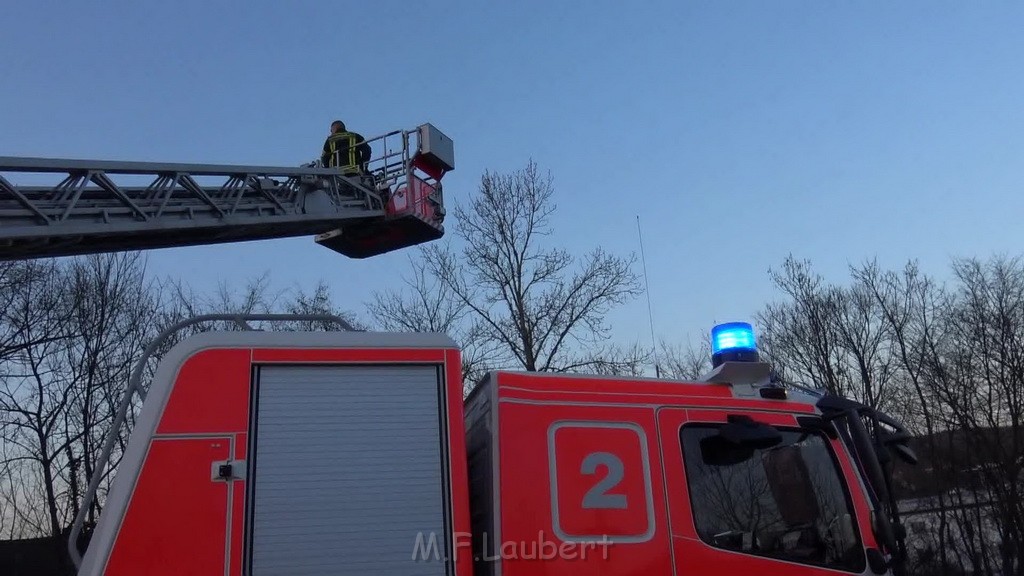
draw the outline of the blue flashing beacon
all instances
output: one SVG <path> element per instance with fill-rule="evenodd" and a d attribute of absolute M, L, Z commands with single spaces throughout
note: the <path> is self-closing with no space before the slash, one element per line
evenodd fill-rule
<path fill-rule="evenodd" d="M 711 331 L 712 357 L 712 367 L 717 367 L 724 362 L 728 361 L 741 362 L 758 362 L 759 358 L 754 331 L 751 324 L 744 322 L 730 322 L 714 326 Z"/>

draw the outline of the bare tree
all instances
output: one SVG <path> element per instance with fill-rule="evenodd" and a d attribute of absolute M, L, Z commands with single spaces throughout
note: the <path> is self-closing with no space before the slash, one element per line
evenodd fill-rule
<path fill-rule="evenodd" d="M 602 375 L 639 377 L 647 375 L 647 370 L 652 363 L 653 351 L 637 343 L 627 345 L 619 344 L 609 344 L 587 351 L 591 361 L 582 364 L 587 373 Z"/>
<path fill-rule="evenodd" d="M 21 464 L 17 480 L 22 481 L 27 476 L 32 479 L 28 491 L 17 485 L 8 493 L 22 496 L 21 511 L 33 508 L 42 514 L 42 518 L 20 517 L 24 525 L 16 531 L 23 535 L 34 535 L 37 530 L 55 536 L 61 535 L 62 521 L 60 471 L 69 446 L 78 438 L 70 437 L 61 426 L 73 401 L 74 393 L 71 381 L 60 369 L 60 351 L 62 328 L 67 319 L 64 299 L 68 287 L 57 266 L 49 261 L 27 265 L 23 271 L 26 275 L 14 299 L 5 311 L 3 320 L 11 336 L 9 347 L 15 351 L 7 359 L 0 387 L 0 425 L 5 431 L 4 443 L 18 453 L 7 461 Z"/>
<path fill-rule="evenodd" d="M 192 316 L 212 313 L 235 314 L 262 314 L 273 313 L 281 301 L 283 291 L 272 291 L 269 271 L 249 279 L 242 285 L 238 287 L 223 281 L 219 283 L 216 290 L 210 294 L 199 293 L 179 279 L 170 283 L 172 302 L 177 303 L 168 308 L 172 310 L 178 310 L 183 317 L 175 320 L 185 319 Z M 234 322 L 226 321 L 193 327 L 193 331 L 224 330 L 236 330 L 240 328 Z"/>
<path fill-rule="evenodd" d="M 931 367 L 937 394 L 947 409 L 953 425 L 970 433 L 964 435 L 966 445 L 964 465 L 973 470 L 979 484 L 971 500 L 984 499 L 991 505 L 993 527 L 998 535 L 999 547 L 993 550 L 991 538 L 980 530 L 985 523 L 982 517 L 974 517 L 975 536 L 995 552 L 996 571 L 1001 574 L 1013 573 L 1024 560 L 1024 504 L 1021 497 L 1022 468 L 1024 464 L 1024 267 L 1019 259 L 995 258 L 986 263 L 973 258 L 954 262 L 954 273 L 959 285 L 959 297 L 949 316 L 947 345 L 939 362 Z"/>
<path fill-rule="evenodd" d="M 281 306 L 281 313 L 309 315 L 331 315 L 339 317 L 356 329 L 366 329 L 352 311 L 343 309 L 333 301 L 328 285 L 321 280 L 310 293 L 300 287 L 296 287 L 293 293 L 287 293 Z M 304 321 L 298 321 L 275 324 L 274 328 L 280 330 L 303 331 L 333 331 L 342 329 L 335 322 L 327 321 Z"/>
<path fill-rule="evenodd" d="M 941 365 L 939 349 L 944 347 L 946 314 L 954 305 L 949 293 L 931 278 L 923 274 L 915 262 L 910 262 L 900 271 L 882 271 L 874 264 L 853 271 L 853 277 L 875 300 L 892 338 L 894 363 L 897 367 L 900 385 L 895 392 L 904 394 L 898 405 L 905 409 L 898 411 L 906 426 L 923 438 L 925 452 L 930 455 L 945 453 L 944 459 L 929 458 L 928 482 L 933 491 L 918 485 L 905 486 L 910 491 L 934 495 L 934 510 L 937 517 L 937 525 L 932 533 L 924 535 L 922 547 L 941 560 L 938 566 L 930 566 L 933 574 L 947 574 L 952 567 L 943 564 L 951 555 L 950 543 L 955 539 L 952 529 L 955 518 L 950 508 L 951 501 L 946 492 L 956 484 L 957 458 L 941 442 L 938 432 L 948 428 L 949 419 L 935 392 L 929 366 Z"/>
<path fill-rule="evenodd" d="M 501 355 L 501 346 L 484 337 L 483 322 L 473 316 L 469 306 L 445 284 L 432 275 L 428 269 L 426 260 L 420 257 L 409 257 L 411 273 L 402 276 L 403 286 L 399 289 L 389 289 L 374 293 L 373 300 L 366 305 L 369 314 L 382 330 L 445 334 L 459 344 L 462 358 L 462 379 L 467 393 L 472 386 Z"/>
<path fill-rule="evenodd" d="M 10 319 L 18 314 L 14 311 L 21 304 L 24 290 L 30 286 L 34 286 L 39 277 L 54 273 L 53 264 L 48 262 L 31 261 L 27 262 L 8 262 L 0 263 L 0 321 L 0 363 L 15 354 L 35 344 L 41 344 L 60 338 L 59 335 L 40 333 L 34 335 L 35 339 L 27 337 L 28 326 Z M 0 366 L 0 375 L 2 375 L 2 366 Z M 25 317 L 26 322 L 31 318 Z"/>
<path fill-rule="evenodd" d="M 68 447 L 67 481 L 71 516 L 77 514 L 84 489 L 94 472 L 104 438 L 111 432 L 110 427 L 134 365 L 149 341 L 155 336 L 153 323 L 157 302 L 151 283 L 146 279 L 145 262 L 140 253 L 116 253 L 91 256 L 75 260 L 67 267 L 71 291 L 68 298 L 69 318 L 64 327 L 67 336 L 63 347 L 65 371 L 73 383 L 75 393 L 73 410 L 69 411 L 66 426 L 80 440 Z M 101 508 L 103 496 L 93 501 L 86 520 L 93 523 Z M 120 431 L 122 447 L 127 440 L 127 431 Z M 117 465 L 121 452 L 115 451 L 112 464 Z M 103 491 L 109 486 L 105 483 L 100 485 Z"/>
<path fill-rule="evenodd" d="M 473 343 L 497 354 L 489 360 L 499 367 L 517 366 L 530 371 L 569 371 L 607 369 L 610 361 L 609 329 L 605 321 L 607 311 L 641 293 L 638 279 L 632 270 L 633 258 L 616 257 L 599 248 L 578 259 L 562 248 L 543 244 L 551 232 L 549 220 L 555 209 L 551 175 L 542 176 L 532 160 L 525 168 L 508 174 L 484 173 L 478 193 L 467 206 L 455 207 L 456 236 L 464 245 L 458 252 L 449 245 L 435 244 L 418 251 L 425 268 L 422 278 L 432 280 L 443 291 L 434 296 L 414 275 L 411 297 L 379 296 L 374 309 L 383 313 L 391 325 L 421 326 L 437 320 L 436 328 L 451 323 L 466 323 L 464 338 L 472 334 Z M 423 312 L 424 301 L 433 311 Z"/>
<path fill-rule="evenodd" d="M 693 381 L 705 374 L 711 369 L 711 349 L 709 341 L 701 340 L 700 346 L 695 348 L 691 345 L 685 346 L 664 341 L 660 342 L 659 363 L 658 372 L 662 377 L 667 378 Z"/>
<path fill-rule="evenodd" d="M 870 290 L 865 288 L 863 282 L 854 281 L 848 288 L 836 290 L 837 309 L 836 328 L 842 353 L 840 367 L 855 395 L 868 405 L 888 409 L 895 406 L 893 384 L 895 365 L 891 347 L 890 328 L 883 315 L 878 302 Z M 877 266 L 870 264 L 863 268 L 869 276 L 878 274 Z"/>
<path fill-rule="evenodd" d="M 0 424 L 5 462 L 12 483 L 2 488 L 8 499 L 8 521 L 21 521 L 21 528 L 11 530 L 23 536 L 45 533 L 58 537 L 78 511 L 86 482 L 94 471 L 101 443 L 108 432 L 111 418 L 130 370 L 151 330 L 152 303 L 140 258 L 133 254 L 114 254 L 67 261 L 39 261 L 24 264 L 21 272 L 26 280 L 16 290 L 17 299 L 4 312 L 1 322 L 7 333 L 15 335 L 15 352 L 4 362 L 0 385 Z M 34 522 L 23 512 L 29 508 L 45 511 L 46 523 Z M 99 499 L 90 507 L 89 516 L 94 520 L 101 504 Z"/>
<path fill-rule="evenodd" d="M 863 283 L 855 282 L 846 287 L 826 284 L 822 278 L 811 270 L 810 263 L 789 257 L 785 261 L 781 271 L 772 271 L 771 278 L 789 300 L 768 305 L 756 316 L 763 328 L 762 341 L 765 355 L 775 363 L 778 370 L 792 378 L 804 381 L 839 394 L 852 397 L 874 407 L 885 409 L 895 406 L 895 400 L 899 395 L 894 385 L 895 368 L 890 327 L 876 298 Z"/>
<path fill-rule="evenodd" d="M 789 257 L 784 262 L 780 271 L 770 271 L 770 276 L 787 301 L 768 304 L 757 316 L 757 322 L 762 326 L 761 340 L 763 353 L 775 364 L 777 369 L 839 394 L 847 394 L 847 381 L 839 374 L 840 336 L 836 327 L 839 308 L 838 293 L 826 285 L 821 277 L 812 271 L 810 263 Z"/>

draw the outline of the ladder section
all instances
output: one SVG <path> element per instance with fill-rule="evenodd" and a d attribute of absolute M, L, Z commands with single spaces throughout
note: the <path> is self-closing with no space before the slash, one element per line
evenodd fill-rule
<path fill-rule="evenodd" d="M 318 234 L 346 225 L 383 218 L 385 202 L 378 191 L 357 177 L 345 177 L 331 169 L 311 167 L 271 167 L 75 160 L 36 158 L 0 157 L 0 260 L 256 240 Z"/>
<path fill-rule="evenodd" d="M 273 167 L 0 157 L 0 260 L 62 256 L 258 240 L 308 235 L 321 245 L 352 258 L 365 258 L 441 238 L 444 218 L 441 178 L 455 168 L 453 142 L 428 122 L 410 130 L 398 130 L 366 140 L 372 156 L 355 174 L 344 174 L 340 168 L 323 168 L 318 160 L 298 167 Z"/>

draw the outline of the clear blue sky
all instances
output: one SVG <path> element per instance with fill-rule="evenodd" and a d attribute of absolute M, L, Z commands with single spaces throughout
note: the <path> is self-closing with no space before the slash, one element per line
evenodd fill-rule
<path fill-rule="evenodd" d="M 944 274 L 951 257 L 1020 252 L 1024 236 L 1024 4 L 1012 2 L 821 2 L 817 1 L 509 2 L 220 2 L 212 1 L 71 3 L 39 0 L 6 5 L 0 47 L 0 155 L 250 164 L 295 165 L 315 158 L 330 121 L 338 116 L 366 135 L 432 122 L 455 140 L 458 167 L 446 185 L 447 197 L 456 203 L 472 193 L 482 171 L 518 169 L 531 157 L 555 175 L 559 209 L 555 223 L 559 243 L 580 252 L 599 244 L 620 254 L 638 250 L 636 216 L 641 217 L 658 334 L 671 339 L 699 336 L 715 321 L 747 318 L 774 294 L 766 272 L 790 253 L 809 258 L 831 278 L 842 279 L 847 264 L 874 257 L 890 267 L 917 257 L 927 270 Z M 373 290 L 399 281 L 408 252 L 353 262 L 303 239 L 157 251 L 150 258 L 152 269 L 208 287 L 221 280 L 240 282 L 268 270 L 279 287 L 328 280 L 338 300 L 359 311 Z M 646 302 L 642 298 L 613 316 L 619 338 L 647 338 Z"/>

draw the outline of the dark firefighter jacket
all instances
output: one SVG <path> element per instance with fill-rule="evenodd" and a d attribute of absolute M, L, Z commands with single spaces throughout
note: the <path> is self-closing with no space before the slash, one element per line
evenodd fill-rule
<path fill-rule="evenodd" d="M 356 132 L 343 131 L 330 135 L 325 141 L 321 159 L 325 167 L 340 167 L 344 173 L 356 174 L 365 168 L 365 164 L 370 160 L 371 150 L 364 137 Z"/>

